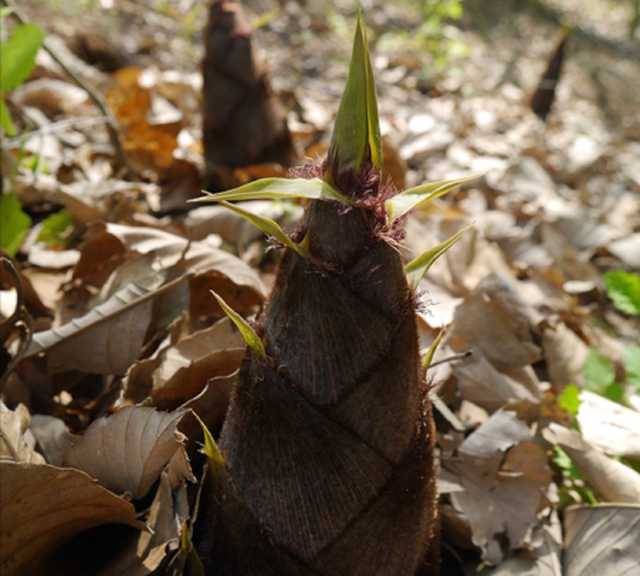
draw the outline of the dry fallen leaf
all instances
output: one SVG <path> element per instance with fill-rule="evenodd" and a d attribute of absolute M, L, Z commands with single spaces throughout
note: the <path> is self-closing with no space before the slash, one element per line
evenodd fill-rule
<path fill-rule="evenodd" d="M 182 404 L 200 393 L 210 378 L 227 375 L 239 368 L 246 346 L 244 339 L 229 318 L 225 317 L 210 327 L 193 333 L 159 350 L 152 358 L 139 361 L 130 370 L 123 382 L 126 399 L 139 402 L 151 395 L 152 405 L 161 409 L 175 408 L 176 402 Z"/>
<path fill-rule="evenodd" d="M 153 382 L 153 390 L 150 395 L 155 403 L 179 399 L 183 402 L 199 394 L 208 380 L 215 377 L 228 375 L 238 369 L 245 353 L 246 343 L 236 327 L 228 318 L 224 318 L 208 329 L 200 330 L 186 337 L 161 353 L 162 361 L 152 376 Z"/>
<path fill-rule="evenodd" d="M 214 290 L 224 298 L 235 310 L 244 311 L 262 303 L 266 297 L 266 291 L 257 273 L 239 258 L 204 240 L 191 242 L 184 238 L 158 229 L 109 224 L 106 230 L 121 241 L 129 252 L 134 251 L 141 254 L 153 255 L 154 260 L 148 260 L 149 264 L 148 274 L 157 275 L 159 271 L 170 270 L 174 277 L 180 274 L 191 273 L 196 274 L 190 281 L 190 311 L 193 316 L 219 311 L 218 316 L 224 316 L 208 290 Z M 110 291 L 117 289 L 117 285 L 110 285 Z M 143 271 L 137 271 L 138 277 L 143 277 Z"/>
<path fill-rule="evenodd" d="M 151 287 L 146 286 L 143 282 L 130 284 L 84 316 L 73 320 L 63 326 L 35 334 L 26 354 L 28 356 L 46 352 L 49 372 L 77 370 L 93 373 L 123 375 L 139 355 L 150 320 L 154 299 L 187 278 L 184 277 L 158 288 L 154 288 L 158 280 L 150 277 Z"/>
<path fill-rule="evenodd" d="M 542 543 L 538 548 L 519 550 L 512 557 L 507 559 L 498 566 L 493 568 L 485 568 L 479 572 L 477 576 L 563 576 L 561 557 L 562 549 L 562 527 L 554 510 L 550 519 L 534 529 L 532 541 Z"/>
<path fill-rule="evenodd" d="M 532 440 L 528 425 L 518 419 L 514 412 L 498 411 L 465 440 L 459 447 L 459 456 L 443 459 L 442 478 L 448 482 L 451 502 L 456 510 L 468 518 L 473 533 L 472 542 L 481 549 L 484 560 L 496 566 L 502 559 L 503 553 L 499 541 L 503 533 L 508 538 L 510 549 L 531 545 L 532 531 L 538 520 L 537 515 L 549 502 L 546 494 L 552 477 L 543 448 Z"/>
<path fill-rule="evenodd" d="M 640 503 L 640 475 L 630 467 L 607 456 L 587 443 L 577 431 L 569 429 L 552 422 L 542 433 L 544 438 L 550 443 L 559 445 L 569 456 L 575 465 L 584 476 L 586 481 L 607 501 L 614 502 Z"/>
<path fill-rule="evenodd" d="M 93 422 L 82 437 L 72 442 L 72 446 L 65 455 L 65 464 L 82 470 L 97 480 L 101 485 L 118 494 L 128 493 L 134 498 L 141 498 L 146 494 L 157 479 L 161 471 L 176 451 L 181 448 L 181 443 L 184 437 L 175 427 L 186 412 L 179 410 L 168 413 L 159 412 L 154 409 L 135 406 L 127 406 L 108 417 L 103 417 Z"/>
<path fill-rule="evenodd" d="M 35 437 L 46 459 L 47 463 L 57 466 L 63 466 L 64 455 L 71 445 L 73 435 L 68 432 L 65 424 L 61 419 L 53 416 L 37 414 L 31 417 L 30 430 Z"/>
<path fill-rule="evenodd" d="M 527 305 L 518 294 L 505 277 L 497 273 L 492 273 L 481 281 L 474 290 L 456 309 L 454 316 L 454 338 L 461 337 L 472 347 L 480 349 L 486 358 L 498 369 L 503 371 L 521 367 L 535 362 L 541 358 L 541 349 L 533 342 L 533 325 Z"/>
<path fill-rule="evenodd" d="M 555 325 L 551 324 L 543 329 L 542 336 L 542 345 L 551 382 L 561 389 L 572 381 L 580 385 L 584 383 L 583 368 L 589 354 L 589 347 L 569 328 L 563 322 L 559 322 Z"/>
<path fill-rule="evenodd" d="M 46 559 L 56 548 L 72 537 L 90 528 L 109 523 L 122 523 L 144 530 L 145 526 L 136 520 L 134 507 L 123 499 L 96 484 L 86 473 L 76 470 L 44 465 L 8 462 L 0 462 L 0 508 L 2 512 L 0 516 L 0 572 L 5 576 L 34 576 L 46 573 Z"/>
<path fill-rule="evenodd" d="M 573 506 L 566 509 L 564 513 L 565 536 L 564 541 L 564 556 L 565 576 L 634 576 L 640 572 L 640 505 L 622 505 L 600 504 L 588 506 Z"/>
<path fill-rule="evenodd" d="M 541 391 L 535 374 L 529 366 L 513 371 L 509 374 L 498 371 L 484 356 L 481 351 L 475 351 L 470 357 L 454 365 L 453 372 L 456 377 L 462 397 L 487 410 L 492 412 L 503 406 L 511 399 L 527 400 L 536 403 L 541 401 Z"/>
<path fill-rule="evenodd" d="M 581 401 L 577 417 L 584 440 L 593 446 L 609 454 L 631 458 L 640 459 L 640 417 L 637 412 L 587 390 L 583 390 L 579 397 Z"/>
<path fill-rule="evenodd" d="M 0 461 L 10 461 L 32 463 L 37 464 L 44 463 L 44 456 L 34 451 L 35 440 L 29 431 L 30 414 L 28 410 L 24 405 L 20 404 L 15 411 L 10 411 L 1 399 L 0 402 Z M 27 441 L 30 438 L 32 442 Z"/>
<path fill-rule="evenodd" d="M 174 507 L 174 501 L 170 482 L 167 473 L 162 473 L 159 487 L 149 511 L 149 515 L 145 518 L 145 522 L 152 531 L 146 532 L 141 532 L 136 539 L 131 541 L 107 567 L 95 576 L 147 576 L 159 567 L 168 552 L 167 547 L 172 542 L 177 542 L 180 535 Z"/>
<path fill-rule="evenodd" d="M 221 428 L 227 411 L 232 393 L 238 378 L 239 370 L 228 375 L 212 378 L 201 393 L 182 406 L 182 409 L 191 409 L 210 430 L 217 430 Z M 193 417 L 183 419 L 180 428 L 188 438 L 188 447 L 192 446 L 195 440 L 199 440 L 202 436 L 202 427 L 199 421 Z"/>

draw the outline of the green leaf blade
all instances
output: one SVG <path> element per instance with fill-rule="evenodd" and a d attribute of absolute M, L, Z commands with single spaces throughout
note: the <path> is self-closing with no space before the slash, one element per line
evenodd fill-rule
<path fill-rule="evenodd" d="M 223 200 L 219 203 L 228 209 L 241 216 L 267 234 L 274 237 L 281 242 L 288 248 L 296 252 L 305 259 L 309 257 L 302 247 L 296 244 L 291 240 L 277 223 L 271 219 L 258 215 Z"/>
<path fill-rule="evenodd" d="M 20 247 L 28 231 L 31 224 L 31 218 L 23 211 L 20 203 L 17 199 L 15 193 L 6 194 L 0 195 L 0 247 L 11 256 L 14 256 Z"/>
<path fill-rule="evenodd" d="M 265 360 L 267 359 L 266 351 L 263 343 L 255 331 L 242 316 L 235 311 L 216 293 L 211 291 L 222 309 L 225 313 L 234 323 L 239 330 L 246 342 L 259 357 Z"/>
<path fill-rule="evenodd" d="M 377 95 L 376 93 L 374 73 L 369 53 L 368 44 L 365 31 L 365 42 L 366 62 L 367 78 L 366 83 L 367 99 L 368 143 L 372 164 L 382 171 L 383 163 L 382 140 L 379 121 Z"/>
<path fill-rule="evenodd" d="M 433 358 L 442 339 L 444 334 L 444 329 L 441 330 L 427 352 L 423 361 L 422 367 L 424 372 L 428 370 L 433 360 Z"/>
<path fill-rule="evenodd" d="M 363 160 L 367 159 L 380 170 L 382 169 L 382 149 L 375 84 L 364 23 L 361 13 L 358 17 L 348 77 L 336 119 L 329 154 L 329 169 L 328 178 L 346 171 L 359 173 Z"/>
<path fill-rule="evenodd" d="M 453 244 L 459 240 L 461 236 L 469 230 L 474 224 L 470 224 L 442 243 L 425 252 L 410 262 L 405 267 L 405 272 L 410 286 L 414 289 L 417 287 L 420 281 L 439 257 L 443 255 Z"/>
<path fill-rule="evenodd" d="M 636 273 L 631 273 L 623 271 L 617 271 L 613 272 L 608 272 L 604 275 L 604 279 L 608 296 L 621 311 L 631 315 L 640 315 L 640 275 Z"/>
<path fill-rule="evenodd" d="M 327 199 L 345 203 L 351 203 L 350 199 L 340 193 L 327 182 L 318 178 L 306 179 L 264 178 L 230 190 L 190 200 L 190 202 L 208 203 L 213 202 L 228 201 L 271 200 L 291 198 L 301 198 L 309 200 Z"/>
<path fill-rule="evenodd" d="M 11 39 L 3 43 L 0 58 L 0 90 L 7 92 L 21 85 L 28 76 L 35 65 L 35 57 L 46 35 L 44 31 L 34 24 L 21 24 L 14 29 Z"/>
<path fill-rule="evenodd" d="M 63 210 L 46 218 L 42 223 L 42 228 L 38 236 L 37 241 L 56 246 L 65 245 L 66 237 L 73 224 L 72 215 L 68 212 Z"/>
<path fill-rule="evenodd" d="M 586 388 L 603 396 L 605 390 L 615 382 L 615 371 L 613 365 L 606 357 L 596 350 L 591 350 L 583 367 L 583 371 L 587 384 Z"/>
<path fill-rule="evenodd" d="M 459 186 L 472 181 L 483 175 L 482 173 L 447 181 L 443 181 L 425 184 L 406 190 L 387 200 L 386 205 L 387 210 L 390 220 L 393 221 L 401 217 L 419 205 L 437 198 L 445 194 Z"/>

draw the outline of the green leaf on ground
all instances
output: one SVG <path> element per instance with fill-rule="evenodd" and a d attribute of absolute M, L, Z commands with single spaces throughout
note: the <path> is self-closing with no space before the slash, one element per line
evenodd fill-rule
<path fill-rule="evenodd" d="M 580 390 L 575 384 L 571 383 L 565 387 L 565 388 L 558 398 L 558 405 L 572 415 L 577 415 L 581 401 L 579 398 Z"/>
<path fill-rule="evenodd" d="M 0 247 L 13 257 L 20 247 L 28 231 L 31 224 L 31 218 L 23 212 L 21 204 L 17 199 L 15 193 L 5 194 L 0 196 Z"/>
<path fill-rule="evenodd" d="M 624 366 L 627 375 L 626 382 L 630 385 L 636 388 L 637 391 L 640 392 L 640 347 L 634 347 L 632 346 L 625 349 L 623 358 Z"/>
<path fill-rule="evenodd" d="M 608 386 L 615 382 L 615 372 L 612 363 L 604 356 L 599 352 L 595 350 L 591 350 L 583 368 L 583 373 L 587 382 L 587 389 L 599 394 L 603 395 Z"/>
<path fill-rule="evenodd" d="M 606 272 L 604 279 L 608 296 L 621 311 L 631 315 L 640 315 L 640 275 L 636 273 L 632 273 L 623 271 Z"/>
<path fill-rule="evenodd" d="M 624 388 L 620 383 L 614 382 L 606 387 L 602 392 L 602 396 L 614 402 L 618 403 L 622 403 L 624 398 Z"/>
<path fill-rule="evenodd" d="M 49 245 L 64 245 L 73 226 L 73 221 L 70 213 L 63 210 L 46 218 L 43 222 L 43 226 L 37 239 L 37 241 L 45 243 Z"/>
<path fill-rule="evenodd" d="M 46 35 L 42 29 L 33 24 L 23 24 L 16 27 L 10 39 L 2 43 L 0 59 L 0 90 L 9 91 L 21 85 L 28 76 L 35 65 L 35 57 Z"/>
<path fill-rule="evenodd" d="M 558 445 L 554 445 L 554 452 L 553 461 L 562 471 L 563 477 L 571 479 L 584 479 L 583 475 L 574 464 L 569 455 Z"/>

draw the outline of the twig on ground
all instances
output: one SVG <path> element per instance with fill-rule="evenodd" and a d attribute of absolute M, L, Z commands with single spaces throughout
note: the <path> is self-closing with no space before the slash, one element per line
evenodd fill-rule
<path fill-rule="evenodd" d="M 18 147 L 21 143 L 34 136 L 41 135 L 47 135 L 70 129 L 79 129 L 91 127 L 99 124 L 108 123 L 109 119 L 103 116 L 98 117 L 72 118 L 51 123 L 9 139 L 4 142 L 7 149 Z"/>

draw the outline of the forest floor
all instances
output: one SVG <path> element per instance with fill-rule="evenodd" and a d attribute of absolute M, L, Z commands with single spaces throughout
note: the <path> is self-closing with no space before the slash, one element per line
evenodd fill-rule
<path fill-rule="evenodd" d="M 479 174 L 478 179 L 419 209 L 408 222 L 400 250 L 408 261 L 472 223 L 473 227 L 435 264 L 421 284 L 420 337 L 425 353 L 444 327 L 446 332 L 428 374 L 436 399 L 445 574 L 577 576 L 589 568 L 607 576 L 640 564 L 638 535 L 626 530 L 640 512 L 640 31 L 629 37 L 633 3 L 577 0 L 464 2 L 461 19 L 421 12 L 420 2 L 361 2 L 372 48 L 385 150 L 385 175 L 399 188 Z M 47 45 L 114 113 L 110 120 L 43 49 L 30 76 L 5 97 L 18 134 L 2 137 L 2 246 L 14 266 L 1 269 L 0 462 L 4 467 L 0 498 L 0 568 L 17 575 L 44 560 L 59 574 L 180 576 L 188 559 L 180 536 L 198 512 L 194 497 L 202 469 L 199 426 L 187 410 L 195 410 L 215 434 L 220 430 L 245 343 L 209 295 L 212 288 L 245 317 L 256 313 L 270 292 L 278 259 L 259 230 L 221 207 L 186 203 L 201 194 L 204 170 L 201 101 L 206 4 L 196 0 L 15 1 L 19 13 L 48 33 Z M 324 157 L 347 74 L 357 3 L 253 0 L 243 3 L 260 56 L 283 103 L 301 162 Z M 562 71 L 546 121 L 532 113 L 530 100 L 563 35 L 571 29 Z M 255 201 L 250 209 L 292 230 L 302 207 L 292 203 Z M 224 169 L 223 180 L 230 188 L 260 176 L 283 175 L 283 168 L 272 164 Z M 616 541 L 625 562 L 605 553 Z M 106 127 L 112 122 L 120 138 L 120 152 Z M 2 24 L 9 33 L 17 26 L 7 15 Z M 155 531 L 140 533 L 140 519 Z M 87 512 L 86 501 L 101 505 Z"/>

